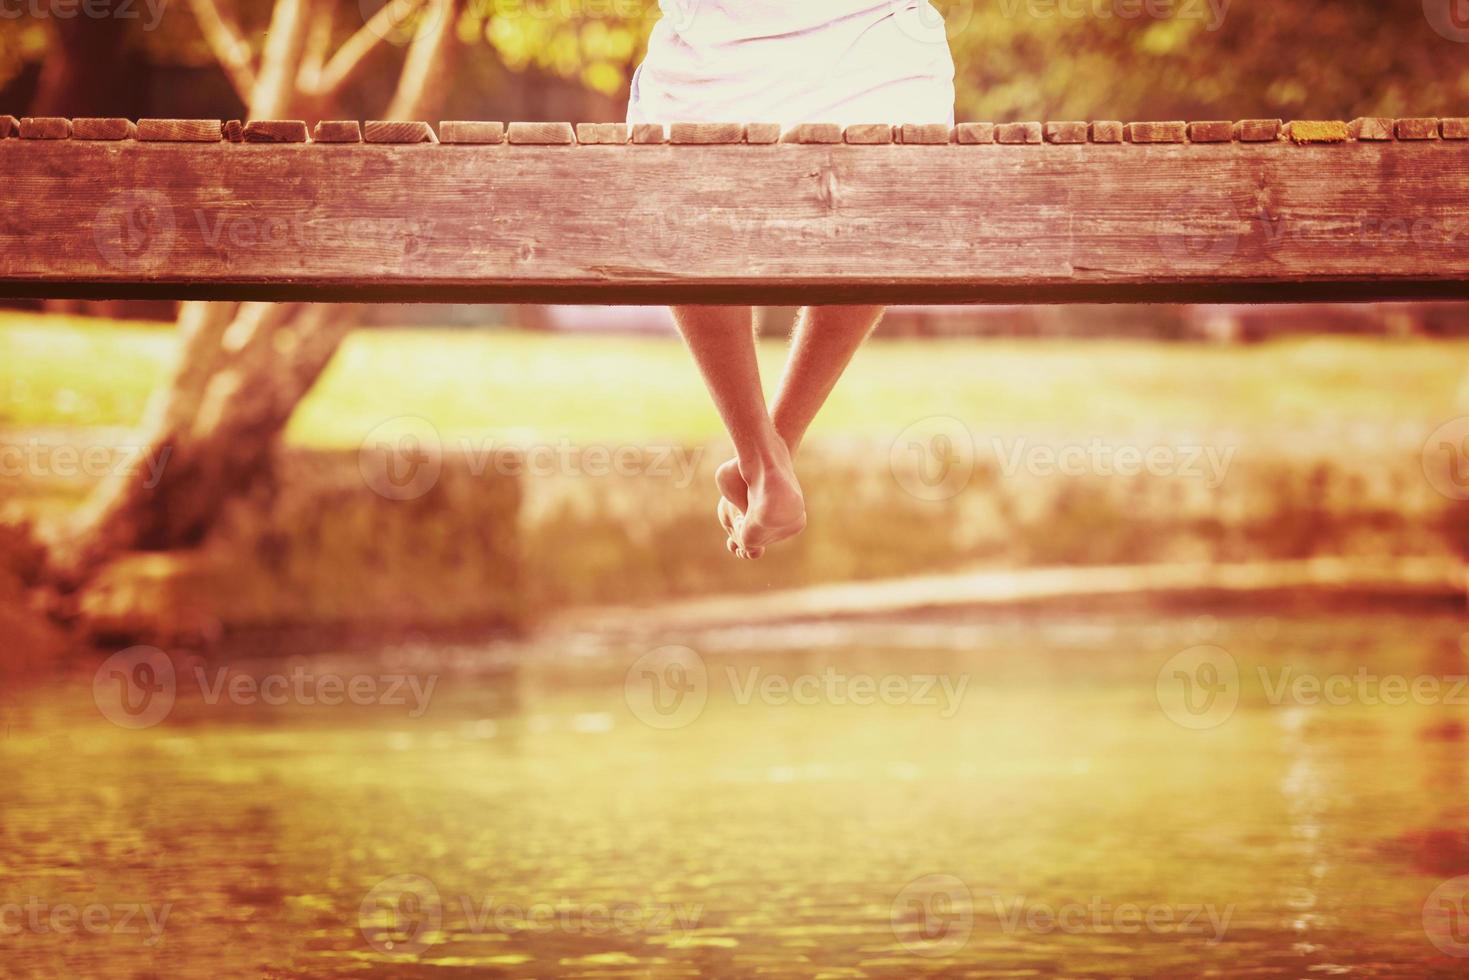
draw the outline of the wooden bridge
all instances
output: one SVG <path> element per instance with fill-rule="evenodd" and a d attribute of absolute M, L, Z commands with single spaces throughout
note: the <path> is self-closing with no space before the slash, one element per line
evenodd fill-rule
<path fill-rule="evenodd" d="M 967 123 L 947 126 L 702 124 L 629 127 L 619 124 L 452 122 L 347 122 L 77 119 L 0 117 L 0 297 L 607 303 L 696 302 L 824 303 L 861 301 L 947 303 L 1469 299 L 1469 118 L 1332 121 Z"/>

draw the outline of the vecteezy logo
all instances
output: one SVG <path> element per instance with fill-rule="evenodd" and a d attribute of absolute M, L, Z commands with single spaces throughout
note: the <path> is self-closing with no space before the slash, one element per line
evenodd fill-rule
<path fill-rule="evenodd" d="M 1157 233 L 1158 245 L 1164 259 L 1179 272 L 1207 272 L 1217 270 L 1231 260 L 1238 249 L 1240 238 L 1240 217 L 1232 201 L 1225 193 L 1201 187 L 1195 187 L 1174 199 L 1170 212 L 1177 217 L 1177 223 Z"/>
<path fill-rule="evenodd" d="M 1201 645 L 1176 653 L 1161 667 L 1156 678 L 1156 697 L 1165 715 L 1182 727 L 1197 730 L 1214 728 L 1226 722 L 1236 709 L 1240 695 L 1240 676 L 1237 662 L 1229 652 L 1218 646 Z"/>
<path fill-rule="evenodd" d="M 1434 31 L 1446 39 L 1458 43 L 1469 43 L 1469 0 L 1423 0 L 1423 6 L 1426 19 Z"/>
<path fill-rule="evenodd" d="M 359 10 L 365 23 L 374 34 L 391 44 L 401 46 L 409 44 L 421 33 L 437 27 L 449 4 L 438 0 L 359 0 Z"/>
<path fill-rule="evenodd" d="M 926 0 L 893 0 L 893 15 L 896 25 L 908 36 L 923 43 L 936 44 L 947 44 L 949 39 L 958 36 L 967 30 L 973 19 L 976 3 L 972 0 L 945 0 L 942 11 Z"/>
<path fill-rule="evenodd" d="M 656 729 L 669 730 L 685 727 L 698 718 L 706 706 L 709 692 L 708 670 L 702 658 L 695 650 L 680 646 L 664 646 L 642 655 L 630 666 L 625 676 L 624 689 L 625 700 L 632 714 L 647 725 Z"/>
<path fill-rule="evenodd" d="M 163 721 L 170 713 L 176 698 L 176 676 L 173 662 L 167 654 L 155 647 L 139 645 L 115 653 L 100 665 L 93 677 L 93 700 L 103 716 L 120 727 L 132 729 L 149 728 Z"/>
<path fill-rule="evenodd" d="M 1422 908 L 1422 921 L 1425 933 L 1436 948 L 1447 955 L 1460 958 L 1469 957 L 1469 905 L 1465 902 L 1469 893 L 1469 875 L 1455 877 L 1443 882 L 1430 893 Z"/>
<path fill-rule="evenodd" d="M 94 242 L 102 259 L 113 268 L 126 273 L 152 272 L 166 260 L 178 235 L 173 210 L 166 195 L 157 190 L 122 191 L 114 196 L 98 211 L 93 227 Z"/>
<path fill-rule="evenodd" d="M 973 474 L 975 463 L 975 448 L 972 434 L 962 421 L 952 417 L 936 416 L 921 420 L 911 425 L 900 434 L 890 450 L 890 470 L 900 486 L 914 497 L 928 501 L 939 501 L 953 498 L 967 486 Z"/>
<path fill-rule="evenodd" d="M 1469 500 L 1469 415 L 1447 421 L 1432 433 L 1422 447 L 1421 462 L 1425 478 L 1438 493 L 1451 500 Z"/>
<path fill-rule="evenodd" d="M 414 416 L 403 416 L 386 421 L 373 429 L 363 441 L 359 449 L 359 471 L 369 488 L 386 499 L 401 501 L 416 499 L 428 493 L 437 483 L 442 471 L 443 459 L 442 443 L 436 428 L 425 419 Z"/>
<path fill-rule="evenodd" d="M 967 944 L 973 929 L 974 921 L 972 893 L 960 878 L 946 874 L 929 874 L 908 883 L 896 896 L 891 907 L 890 918 L 893 934 L 905 949 L 917 955 L 927 957 L 949 956 Z"/>
<path fill-rule="evenodd" d="M 417 955 L 435 943 L 442 927 L 443 911 L 439 892 L 432 881 L 420 875 L 402 874 L 386 878 L 376 884 L 365 896 L 359 908 L 359 930 L 370 946 L 379 952 L 410 956 Z"/>

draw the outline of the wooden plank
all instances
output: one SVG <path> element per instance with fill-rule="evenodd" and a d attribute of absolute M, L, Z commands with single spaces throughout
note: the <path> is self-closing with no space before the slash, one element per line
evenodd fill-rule
<path fill-rule="evenodd" d="M 1428 140 L 1435 140 L 1440 138 L 1440 127 L 1438 118 L 1407 118 L 1397 120 L 1396 127 L 1396 134 L 1398 139 L 1415 141 Z"/>
<path fill-rule="evenodd" d="M 1347 142 L 1351 136 L 1347 123 L 1340 121 L 1309 121 L 1293 120 L 1286 125 L 1285 134 L 1290 141 L 1299 144 L 1333 144 Z"/>
<path fill-rule="evenodd" d="M 958 124 L 955 128 L 955 142 L 964 145 L 986 145 L 995 143 L 995 124 L 987 122 L 968 122 Z"/>
<path fill-rule="evenodd" d="M 649 123 L 633 124 L 632 131 L 632 143 L 638 145 L 658 145 L 666 142 L 665 130 L 663 124 Z"/>
<path fill-rule="evenodd" d="M 1087 142 L 1089 126 L 1087 122 L 1075 122 L 1064 121 L 1060 122 L 1046 122 L 1044 134 L 1046 142 L 1054 144 L 1078 144 Z"/>
<path fill-rule="evenodd" d="M 507 125 L 507 143 L 514 145 L 574 145 L 576 141 L 574 130 L 569 122 L 512 122 Z"/>
<path fill-rule="evenodd" d="M 18 135 L 19 127 L 19 120 L 15 117 L 11 115 L 0 115 L 0 139 L 12 138 Z"/>
<path fill-rule="evenodd" d="M 246 123 L 243 130 L 244 141 L 250 143 L 303 143 L 308 141 L 308 130 L 306 122 L 297 120 L 253 120 Z"/>
<path fill-rule="evenodd" d="M 707 145 L 744 143 L 745 138 L 745 125 L 741 123 L 721 123 L 675 122 L 670 125 L 669 142 L 675 145 Z"/>
<path fill-rule="evenodd" d="M 362 143 L 362 132 L 360 124 L 354 120 L 319 120 L 313 130 L 313 141 L 319 143 Z"/>
<path fill-rule="evenodd" d="M 1354 120 L 1348 125 L 1351 138 L 1360 141 L 1390 141 L 1395 139 L 1395 124 L 1393 119 L 1370 117 L 1362 117 Z"/>
<path fill-rule="evenodd" d="M 1131 143 L 1151 144 L 1166 143 L 1181 143 L 1187 140 L 1187 123 L 1182 121 L 1146 121 L 1128 123 L 1126 127 L 1126 140 Z"/>
<path fill-rule="evenodd" d="M 108 141 L 134 139 L 136 135 L 136 126 L 132 121 L 124 118 L 77 118 L 72 120 L 72 137 L 81 140 L 91 140 Z"/>
<path fill-rule="evenodd" d="M 952 128 L 946 124 L 917 124 L 909 123 L 902 125 L 898 131 L 901 143 L 912 145 L 944 145 L 951 142 Z"/>
<path fill-rule="evenodd" d="M 1030 145 L 1043 143 L 1043 129 L 1040 122 L 1018 122 L 998 125 L 995 131 L 995 139 L 997 143 L 1009 145 Z"/>
<path fill-rule="evenodd" d="M 20 120 L 20 138 L 30 140 L 65 140 L 71 138 L 71 124 L 69 119 L 56 117 L 25 117 Z"/>
<path fill-rule="evenodd" d="M 779 140 L 784 143 L 807 144 L 835 144 L 843 142 L 843 130 L 839 125 L 830 123 L 807 123 L 794 126 L 784 131 Z"/>
<path fill-rule="evenodd" d="M 441 121 L 439 128 L 439 137 L 441 142 L 447 144 L 486 145 L 497 145 L 504 142 L 506 128 L 502 122 L 494 121 Z"/>
<path fill-rule="evenodd" d="M 1366 300 L 1469 297 L 1469 254 L 1458 231 L 1469 208 L 1469 142 L 1362 142 L 1282 148 L 1279 143 L 1157 144 L 1140 153 L 1088 143 L 1026 153 L 996 145 L 787 145 L 768 153 L 740 145 L 687 146 L 675 152 L 567 152 L 563 146 L 524 146 L 493 158 L 472 149 L 360 144 L 325 152 L 294 146 L 11 140 L 0 142 L 0 294 L 11 296 L 461 302 L 731 302 L 748 303 Z M 148 207 L 148 235 L 128 235 L 118 207 Z M 1413 233 L 1362 225 L 1363 216 L 1390 216 Z"/>
<path fill-rule="evenodd" d="M 1119 121 L 1094 121 L 1090 127 L 1090 142 L 1101 144 L 1117 144 L 1125 141 L 1125 125 Z"/>
<path fill-rule="evenodd" d="M 843 133 L 845 143 L 859 145 L 882 145 L 891 144 L 896 141 L 893 124 L 866 124 L 850 125 L 845 128 Z"/>
<path fill-rule="evenodd" d="M 1469 140 L 1469 118 L 1447 118 L 1442 120 L 1442 137 L 1447 140 Z"/>
<path fill-rule="evenodd" d="M 577 143 L 584 145 L 625 145 L 629 139 L 628 125 L 621 123 L 581 123 L 576 126 Z"/>
<path fill-rule="evenodd" d="M 235 143 L 239 143 L 244 141 L 244 123 L 240 120 L 227 120 L 222 127 L 222 136 L 225 141 Z"/>
<path fill-rule="evenodd" d="M 777 123 L 751 123 L 746 126 L 746 143 L 754 145 L 770 145 L 779 143 L 782 129 L 781 125 Z"/>
<path fill-rule="evenodd" d="M 1279 140 L 1283 131 L 1283 121 L 1278 119 L 1267 120 L 1253 119 L 1240 121 L 1236 126 L 1236 136 L 1239 141 L 1250 143 L 1275 142 Z"/>
<path fill-rule="evenodd" d="M 182 142 L 197 143 L 219 142 L 223 140 L 223 123 L 219 120 L 140 119 L 137 124 L 137 140 L 149 142 Z"/>
<path fill-rule="evenodd" d="M 1187 134 L 1189 141 L 1197 143 L 1225 143 L 1233 141 L 1235 128 L 1233 121 L 1195 121 L 1188 124 Z"/>
<path fill-rule="evenodd" d="M 369 120 L 364 123 L 362 130 L 364 142 L 371 144 L 405 144 L 438 143 L 437 138 L 429 124 L 423 121 Z"/>

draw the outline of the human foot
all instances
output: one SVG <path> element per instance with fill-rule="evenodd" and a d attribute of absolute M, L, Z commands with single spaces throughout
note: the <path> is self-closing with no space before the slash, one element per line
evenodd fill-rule
<path fill-rule="evenodd" d="M 734 517 L 732 538 L 737 546 L 735 553 L 745 558 L 758 559 L 770 545 L 793 537 L 802 532 L 806 525 L 804 498 L 796 477 L 789 452 L 781 442 L 772 451 L 749 466 L 738 466 L 737 471 L 745 483 L 748 503 L 743 514 Z"/>
<path fill-rule="evenodd" d="M 715 473 L 715 482 L 721 497 L 717 509 L 717 516 L 727 535 L 727 548 L 733 554 L 738 554 L 739 549 L 735 539 L 735 523 L 744 513 L 748 507 L 748 485 L 740 472 L 737 459 L 731 459 L 720 465 Z"/>

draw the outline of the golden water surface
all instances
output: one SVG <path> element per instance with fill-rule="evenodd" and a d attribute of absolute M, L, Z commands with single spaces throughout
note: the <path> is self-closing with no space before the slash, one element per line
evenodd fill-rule
<path fill-rule="evenodd" d="M 581 636 L 534 643 L 397 644 L 381 652 L 168 659 L 176 674 L 171 695 L 138 657 L 8 689 L 0 701 L 0 975 L 19 977 L 366 977 L 1469 976 L 1469 920 L 1462 921 L 1469 859 L 1464 621 L 1447 615 L 973 618 L 714 632 L 636 642 Z"/>

